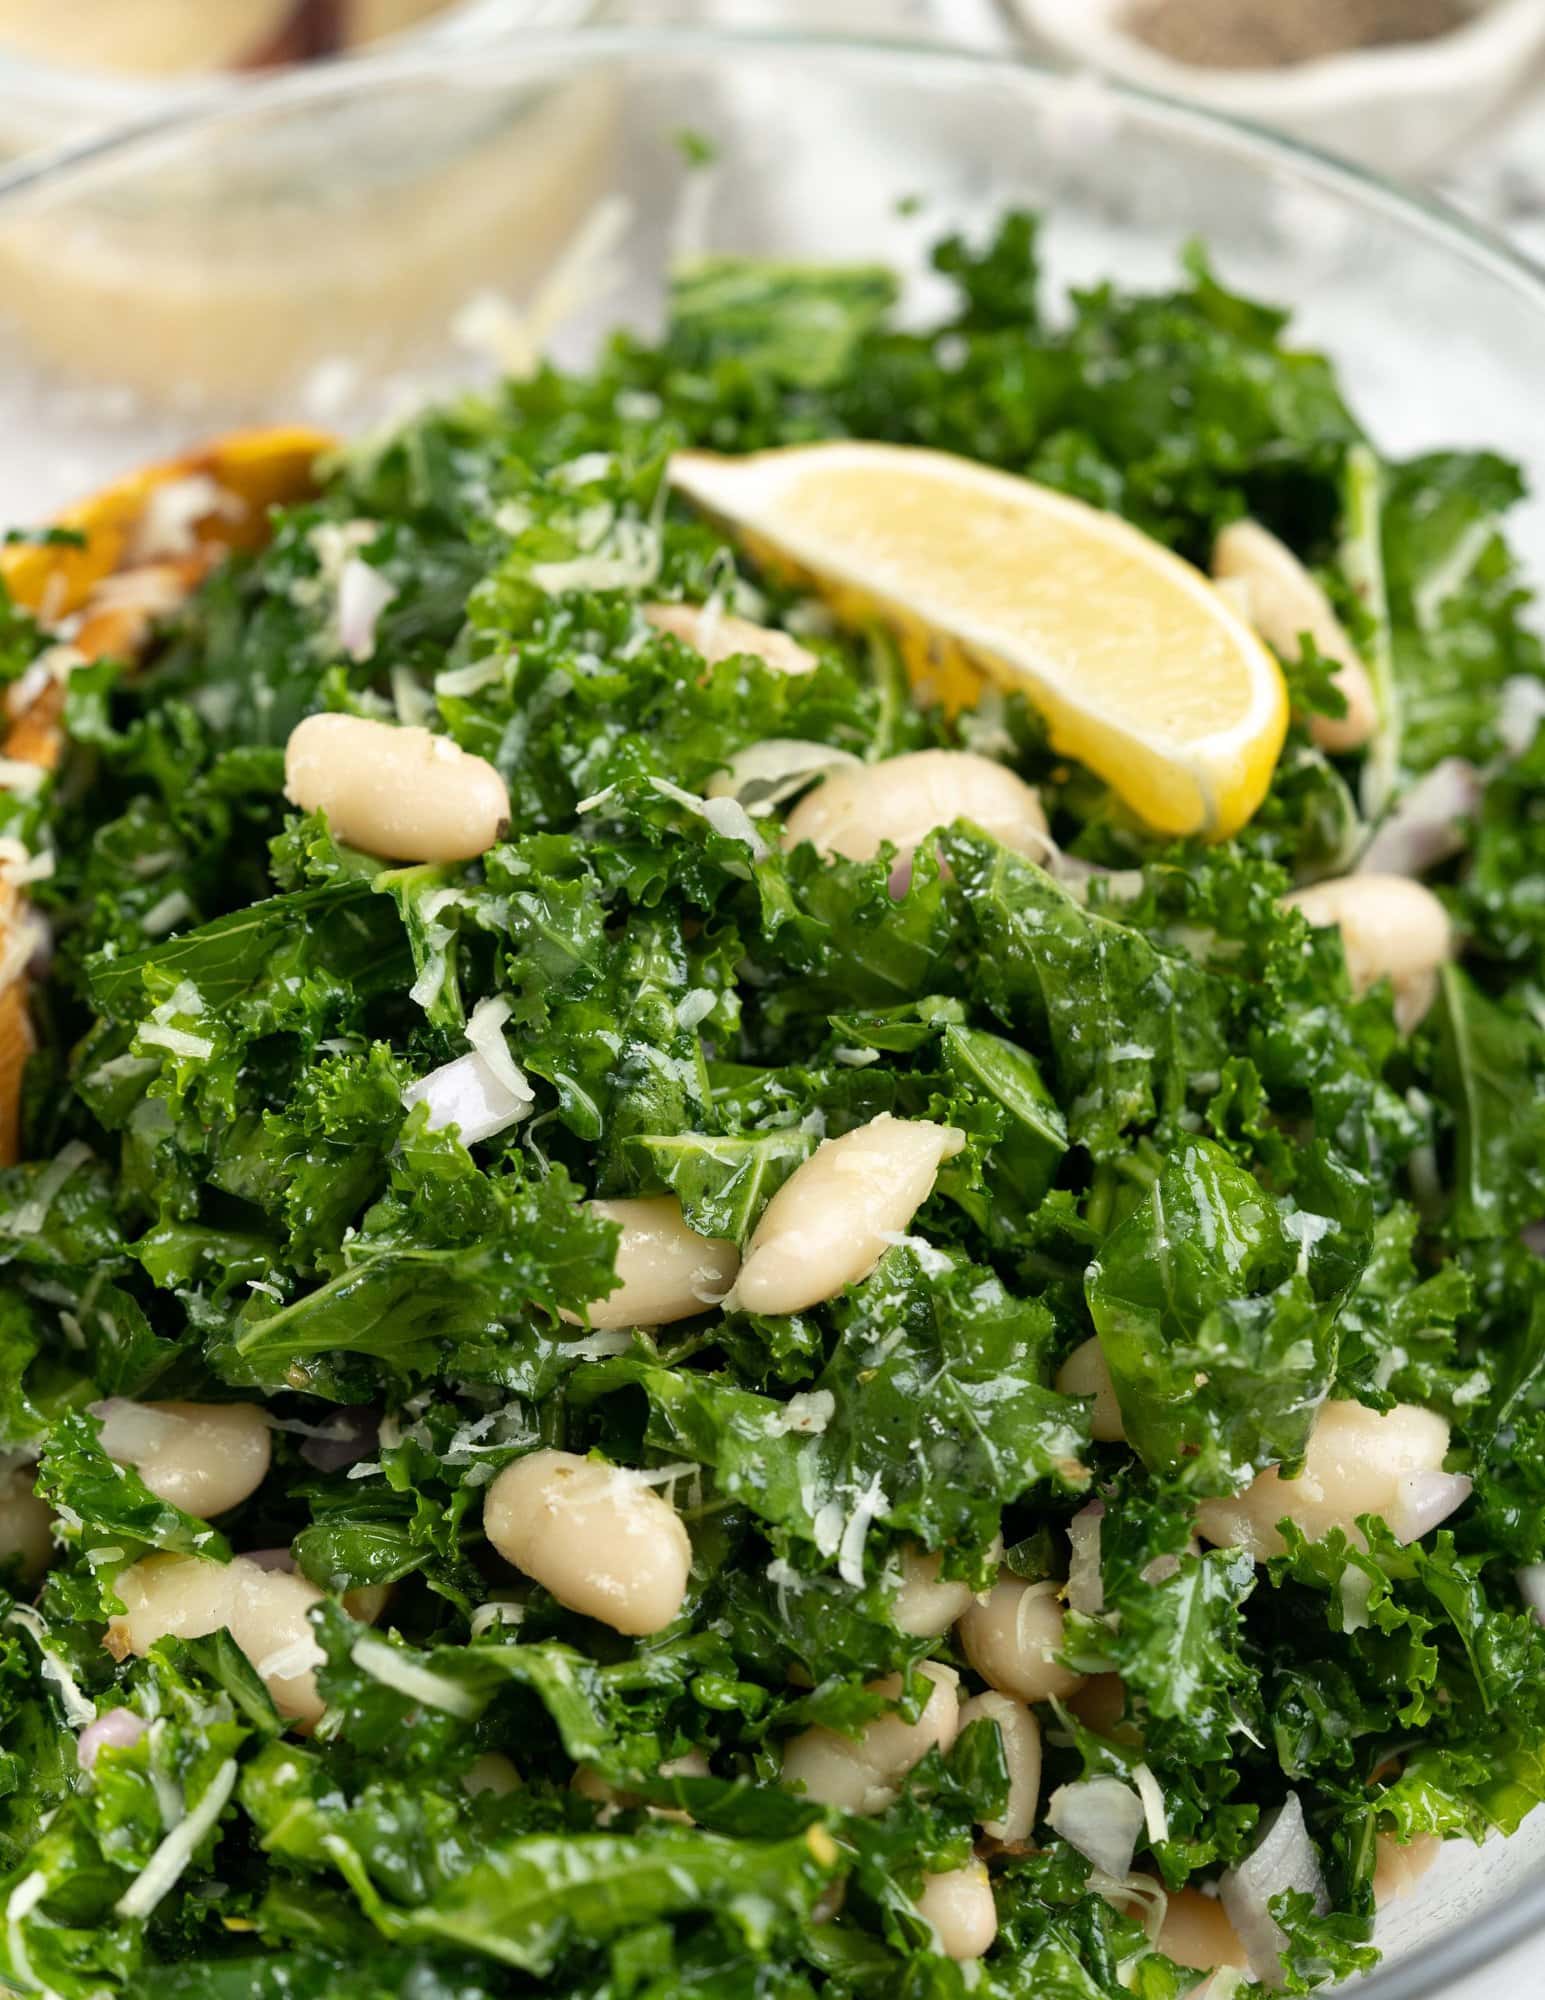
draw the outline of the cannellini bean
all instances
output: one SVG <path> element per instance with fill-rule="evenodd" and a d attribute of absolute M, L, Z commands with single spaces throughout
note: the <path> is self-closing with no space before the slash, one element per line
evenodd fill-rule
<path fill-rule="evenodd" d="M 227 1628 L 260 1677 L 279 1711 L 307 1729 L 315 1724 L 324 1710 L 313 1670 L 323 1657 L 306 1614 L 324 1593 L 300 1575 L 265 1569 L 240 1556 L 225 1565 L 177 1555 L 145 1558 L 120 1574 L 114 1587 L 127 1612 L 109 1620 L 105 1643 L 117 1659 L 144 1654 L 159 1639 L 170 1634 L 186 1640 Z"/>
<path fill-rule="evenodd" d="M 914 1671 L 935 1684 L 916 1722 L 909 1723 L 896 1713 L 876 1717 L 857 1740 L 817 1725 L 785 1742 L 782 1761 L 783 1783 L 802 1788 L 807 1795 L 822 1804 L 857 1813 L 879 1812 L 892 1802 L 902 1779 L 932 1747 L 948 1751 L 959 1730 L 958 1676 L 950 1667 L 924 1661 Z M 902 1695 L 902 1676 L 892 1675 L 868 1684 L 870 1691 L 895 1702 Z"/>
<path fill-rule="evenodd" d="M 981 1861 L 975 1859 L 961 1868 L 926 1876 L 915 1905 L 933 1927 L 939 1951 L 958 1962 L 979 1959 L 989 1948 L 997 1935 L 997 1914 L 987 1869 Z"/>
<path fill-rule="evenodd" d="M 886 1113 L 838 1139 L 825 1141 L 773 1196 L 752 1235 L 734 1294 L 740 1308 L 762 1314 L 794 1313 L 824 1301 L 869 1274 L 932 1191 L 940 1164 L 962 1150 L 964 1137 L 956 1128 L 900 1119 Z"/>
<path fill-rule="evenodd" d="M 490 1542 L 507 1561 L 544 1586 L 561 1604 L 629 1636 L 658 1633 L 676 1618 L 685 1599 L 692 1558 L 691 1540 L 673 1506 L 635 1473 L 567 1452 L 543 1449 L 511 1463 L 491 1483 L 484 1504 L 484 1528 Z"/>
<path fill-rule="evenodd" d="M 930 832 L 964 818 L 978 825 L 1002 845 L 1032 856 L 1044 856 L 1049 848 L 1048 826 L 1037 792 L 1000 763 L 968 752 L 930 750 L 897 756 L 874 764 L 834 770 L 790 812 L 785 828 L 785 845 L 792 848 L 808 840 L 825 856 L 839 855 L 855 861 L 872 860 L 887 840 L 906 858 Z"/>
<path fill-rule="evenodd" d="M 339 1600 L 346 1612 L 360 1623 L 374 1624 L 384 1611 L 394 1592 L 394 1585 L 388 1582 L 357 1585 L 342 1592 Z M 299 1570 L 291 1548 L 284 1546 L 245 1550 L 241 1552 L 246 1560 L 265 1570 L 294 1574 Z"/>
<path fill-rule="evenodd" d="M 1249 1970 L 1249 1955 L 1218 1899 L 1188 1886 L 1170 1894 L 1156 1948 L 1180 1966 L 1203 1971 L 1226 1967 Z"/>
<path fill-rule="evenodd" d="M 394 1593 L 394 1585 L 389 1582 L 356 1586 L 343 1592 L 340 1601 L 345 1611 L 360 1623 L 375 1624 L 384 1612 Z"/>
<path fill-rule="evenodd" d="M 1288 894 L 1284 904 L 1298 909 L 1313 928 L 1339 927 L 1351 987 L 1359 995 L 1387 976 L 1393 988 L 1396 1021 L 1408 1033 L 1425 1016 L 1436 994 L 1439 967 L 1454 955 L 1454 938 L 1448 915 L 1439 899 L 1423 885 L 1404 876 L 1369 874 L 1334 879 Z"/>
<path fill-rule="evenodd" d="M 1264 1469 L 1244 1492 L 1232 1498 L 1207 1500 L 1197 1511 L 1197 1531 L 1213 1545 L 1246 1548 L 1258 1562 L 1286 1551 L 1276 1523 L 1290 1517 L 1311 1541 L 1339 1527 L 1360 1544 L 1355 1518 L 1365 1513 L 1387 1517 L 1403 1508 L 1406 1481 L 1439 1471 L 1448 1447 L 1450 1426 L 1440 1414 L 1414 1405 L 1400 1405 L 1382 1414 L 1353 1401 L 1329 1401 L 1321 1408 L 1308 1444 L 1303 1471 L 1297 1479 L 1285 1480 L 1275 1466 Z"/>
<path fill-rule="evenodd" d="M 587 1308 L 588 1324 L 598 1329 L 661 1325 L 704 1312 L 721 1302 L 733 1283 L 739 1266 L 739 1252 L 731 1241 L 703 1237 L 689 1228 L 675 1196 L 598 1200 L 589 1204 L 592 1212 L 617 1224 L 621 1232 L 614 1263 L 619 1287 Z M 561 1316 L 571 1324 L 581 1323 L 576 1315 L 565 1313 Z"/>
<path fill-rule="evenodd" d="M 603 1827 L 610 1825 L 621 1810 L 636 1808 L 644 1802 L 639 1792 L 613 1787 L 592 1765 L 580 1765 L 571 1779 L 570 1789 L 601 1806 L 597 1823 Z M 707 1754 L 700 1748 L 694 1748 L 678 1757 L 662 1761 L 658 1775 L 668 1778 L 676 1777 L 699 1778 L 711 1776 Z M 686 1825 L 694 1823 L 689 1813 L 673 1808 L 646 1806 L 649 1817 Z"/>
<path fill-rule="evenodd" d="M 1377 1838 L 1373 1892 L 1377 1906 L 1400 1899 L 1411 1891 L 1437 1860 L 1444 1844 L 1441 1836 L 1433 1834 L 1419 1835 L 1403 1844 L 1389 1835 L 1380 1834 Z"/>
<path fill-rule="evenodd" d="M 22 1581 L 34 1582 L 50 1564 L 53 1551 L 51 1525 L 53 1517 L 48 1505 L 33 1492 L 36 1475 L 35 1463 L 23 1460 L 0 1461 L 0 1573 L 13 1563 Z"/>
<path fill-rule="evenodd" d="M 1126 1693 L 1124 1685 L 1118 1674 L 1108 1673 L 1090 1677 L 1069 1699 L 1067 1705 L 1084 1725 L 1098 1735 L 1117 1740 L 1130 1731 L 1126 1721 Z"/>
<path fill-rule="evenodd" d="M 1092 1438 L 1100 1442 L 1119 1442 L 1125 1439 L 1123 1420 L 1112 1377 L 1098 1337 L 1090 1337 L 1067 1357 L 1058 1373 L 1055 1386 L 1060 1393 L 1071 1397 L 1091 1398 L 1090 1425 Z"/>
<path fill-rule="evenodd" d="M 973 1697 L 961 1709 L 959 1723 L 962 1730 L 981 1720 L 991 1721 L 998 1726 L 1009 1779 L 1009 1798 L 1001 1819 L 981 1822 L 984 1834 L 1003 1842 L 1026 1841 L 1035 1821 L 1041 1782 L 1042 1750 L 1039 1724 L 1027 1704 L 995 1691 Z"/>
<path fill-rule="evenodd" d="M 261 1484 L 271 1464 L 271 1434 L 261 1409 L 252 1403 L 204 1404 L 177 1401 L 143 1403 L 114 1399 L 94 1407 L 101 1420 L 101 1443 L 109 1458 L 134 1467 L 147 1487 L 162 1500 L 202 1519 L 217 1515 L 247 1499 Z"/>
<path fill-rule="evenodd" d="M 341 714 L 319 714 L 305 718 L 291 733 L 285 750 L 286 798 L 304 811 L 323 810 L 337 839 L 370 853 L 405 862 L 455 862 L 480 857 L 503 836 L 511 814 L 505 781 L 487 760 L 464 751 L 448 735 Z"/>
<path fill-rule="evenodd" d="M 1054 1657 L 1063 1645 L 1064 1613 L 1057 1582 L 1029 1583 L 1005 1571 L 987 1597 L 974 1603 L 961 1619 L 956 1634 L 972 1667 L 996 1691 L 1031 1703 L 1069 1695 L 1083 1685 L 1084 1677 L 1058 1664 Z"/>
<path fill-rule="evenodd" d="M 698 652 L 711 666 L 740 654 L 752 654 L 776 671 L 793 676 L 809 674 L 818 665 L 815 656 L 789 634 L 710 607 L 681 604 L 654 603 L 643 606 L 643 617 L 657 630 L 671 634 Z"/>
<path fill-rule="evenodd" d="M 941 1637 L 969 1607 L 977 1593 L 969 1583 L 941 1578 L 943 1552 L 930 1553 L 913 1544 L 906 1544 L 900 1552 L 901 1581 L 892 1603 L 892 1618 L 899 1630 L 913 1637 Z M 1001 1537 L 995 1538 L 987 1557 L 996 1563 L 1001 1554 Z"/>
<path fill-rule="evenodd" d="M 1264 640 L 1285 660 L 1295 661 L 1301 653 L 1303 634 L 1308 633 L 1321 657 L 1336 664 L 1335 685 L 1347 702 L 1344 717 L 1311 716 L 1309 726 L 1312 740 L 1324 751 L 1337 755 L 1361 748 L 1371 739 L 1378 724 L 1377 706 L 1369 673 L 1320 584 L 1285 544 L 1256 522 L 1234 522 L 1218 536 L 1213 555 L 1213 578 L 1240 591 L 1242 614 Z"/>
<path fill-rule="evenodd" d="M 464 1774 L 462 1780 L 463 1788 L 472 1796 L 489 1793 L 499 1797 L 506 1796 L 520 1788 L 522 1781 L 518 1770 L 510 1758 L 496 1751 L 485 1751 L 477 1756 Z"/>

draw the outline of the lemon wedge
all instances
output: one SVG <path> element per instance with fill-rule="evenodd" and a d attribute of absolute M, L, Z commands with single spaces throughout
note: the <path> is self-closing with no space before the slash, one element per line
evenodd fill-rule
<path fill-rule="evenodd" d="M 672 458 L 671 481 L 689 500 L 728 527 L 768 567 L 813 585 L 845 622 L 883 621 L 897 631 L 915 685 L 952 711 L 973 704 L 987 682 L 1021 691 L 1045 718 L 1056 750 L 1094 769 L 1150 828 L 1161 834 L 1226 838 L 1246 823 L 1264 798 L 1289 722 L 1286 687 L 1274 656 L 1202 573 L 1120 518 L 1037 484 L 945 453 L 858 441 L 790 447 L 735 458 L 688 450 Z"/>

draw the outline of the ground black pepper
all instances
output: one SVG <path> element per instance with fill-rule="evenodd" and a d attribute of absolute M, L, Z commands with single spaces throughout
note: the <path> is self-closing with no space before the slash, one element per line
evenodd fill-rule
<path fill-rule="evenodd" d="M 1288 66 L 1354 50 L 1435 39 L 1460 27 L 1473 10 L 1461 0 L 1295 0 L 1286 5 L 1280 0 L 1136 0 L 1127 15 L 1128 30 L 1154 50 L 1174 60 L 1203 67 L 1253 69 Z"/>

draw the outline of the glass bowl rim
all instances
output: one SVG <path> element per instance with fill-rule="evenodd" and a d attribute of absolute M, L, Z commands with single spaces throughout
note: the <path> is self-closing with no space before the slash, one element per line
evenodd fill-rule
<path fill-rule="evenodd" d="M 823 57 L 851 67 L 923 66 L 950 72 L 960 84 L 1000 82 L 1009 71 L 1036 91 L 1077 87 L 1130 106 L 1161 128 L 1198 141 L 1224 142 L 1261 169 L 1275 168 L 1424 238 L 1429 246 L 1486 271 L 1538 310 L 1545 333 L 1545 269 L 1491 229 L 1442 199 L 1252 120 L 1125 79 L 1070 72 L 1033 56 L 1020 45 L 1001 48 L 891 34 L 865 34 L 747 26 L 701 27 L 664 24 L 596 25 L 526 31 L 517 49 L 493 41 L 434 40 L 404 49 L 401 37 L 340 61 L 261 76 L 220 79 L 151 115 L 73 142 L 29 154 L 0 171 L 0 220 L 73 178 L 205 128 L 238 121 L 249 112 L 296 111 L 381 86 L 422 83 L 469 66 L 515 78 L 526 65 L 562 64 L 580 70 L 613 60 L 695 57 L 709 62 L 762 55 Z M 1379 1967 L 1355 1986 L 1356 2000 L 1439 2000 L 1448 1982 L 1477 1972 L 1531 1938 L 1545 1936 L 1545 1880 L 1518 1887 L 1499 1908 L 1471 1916 L 1422 1950 L 1419 1958 Z"/>

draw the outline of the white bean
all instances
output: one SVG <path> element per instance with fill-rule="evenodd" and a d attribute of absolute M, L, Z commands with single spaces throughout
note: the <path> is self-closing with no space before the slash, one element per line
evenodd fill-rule
<path fill-rule="evenodd" d="M 146 1486 L 160 1499 L 200 1518 L 210 1518 L 240 1503 L 258 1489 L 269 1470 L 272 1438 L 262 1410 L 252 1403 L 206 1404 L 179 1401 L 143 1403 L 114 1399 L 95 1407 L 101 1419 L 101 1443 L 106 1454 L 119 1463 L 133 1466 Z"/>
<path fill-rule="evenodd" d="M 739 1267 L 739 1252 L 731 1241 L 703 1237 L 688 1227 L 676 1196 L 597 1200 L 588 1204 L 592 1212 L 620 1226 L 615 1266 L 619 1287 L 587 1308 L 588 1323 L 599 1330 L 664 1324 L 701 1313 L 724 1300 Z M 565 1313 L 561 1317 L 573 1324 L 581 1323 L 576 1315 Z"/>
<path fill-rule="evenodd" d="M 471 1795 L 490 1793 L 497 1797 L 507 1796 L 521 1787 L 522 1781 L 516 1766 L 505 1754 L 494 1751 L 485 1751 L 477 1756 L 464 1774 L 462 1780 L 463 1788 Z"/>
<path fill-rule="evenodd" d="M 939 1951 L 955 1961 L 969 1961 L 983 1957 L 997 1935 L 997 1913 L 987 1870 L 983 1863 L 975 1859 L 961 1868 L 927 1876 L 915 1902 L 919 1911 L 933 1927 Z"/>
<path fill-rule="evenodd" d="M 1091 1676 L 1068 1700 L 1067 1705 L 1084 1725 L 1098 1735 L 1117 1740 L 1134 1740 L 1132 1727 L 1126 1720 L 1126 1693 L 1123 1681 L 1114 1672 Z"/>
<path fill-rule="evenodd" d="M 323 1599 L 323 1593 L 301 1575 L 265 1569 L 240 1556 L 225 1564 L 178 1556 L 152 1556 L 121 1572 L 114 1586 L 127 1611 L 109 1621 L 105 1643 L 116 1658 L 145 1654 L 158 1639 L 170 1634 L 186 1640 L 226 1628 L 264 1682 L 278 1710 L 305 1728 L 313 1727 L 324 1711 L 313 1669 L 323 1658 L 306 1613 Z"/>
<path fill-rule="evenodd" d="M 1379 719 L 1370 675 L 1323 589 L 1290 548 L 1255 521 L 1234 522 L 1218 536 L 1213 555 L 1213 578 L 1240 590 L 1242 615 L 1279 656 L 1291 663 L 1301 656 L 1303 634 L 1308 633 L 1321 657 L 1337 666 L 1333 681 L 1348 705 L 1345 716 L 1312 715 L 1309 724 L 1311 739 L 1323 750 L 1337 755 L 1364 747 L 1374 734 Z"/>
<path fill-rule="evenodd" d="M 0 1572 L 14 1562 L 18 1576 L 29 1584 L 40 1576 L 52 1560 L 51 1512 L 47 1504 L 35 1494 L 36 1465 L 24 1460 L 0 1461 Z"/>
<path fill-rule="evenodd" d="M 1123 1420 L 1112 1377 L 1099 1340 L 1096 1335 L 1085 1341 L 1066 1358 L 1057 1374 L 1055 1386 L 1060 1393 L 1071 1397 L 1091 1398 L 1090 1425 L 1092 1438 L 1100 1442 L 1119 1442 L 1125 1439 Z"/>
<path fill-rule="evenodd" d="M 446 735 L 339 713 L 307 716 L 291 733 L 285 750 L 286 798 L 305 811 L 323 810 L 337 839 L 369 853 L 405 862 L 452 862 L 472 859 L 486 852 L 505 833 L 511 813 L 504 780 L 487 760 L 467 752 Z"/>
<path fill-rule="evenodd" d="M 967 752 L 930 750 L 901 755 L 878 763 L 833 771 L 792 810 L 785 825 L 785 845 L 790 848 L 809 840 L 823 856 L 839 855 L 858 862 L 874 859 L 883 841 L 889 841 L 903 860 L 932 832 L 962 818 L 973 822 L 1006 847 L 1038 858 L 1049 850 L 1048 826 L 1037 792 L 999 762 Z"/>
<path fill-rule="evenodd" d="M 1003 1842 L 1024 1842 L 1034 1825 L 1040 1790 L 1042 1759 L 1041 1735 L 1036 1717 L 1026 1704 L 994 1691 L 975 1696 L 964 1705 L 959 1716 L 961 1730 L 982 1719 L 998 1726 L 1009 1782 L 1009 1796 L 1002 1818 L 981 1822 L 984 1834 Z"/>
<path fill-rule="evenodd" d="M 941 1637 L 969 1607 L 977 1594 L 969 1582 L 941 1579 L 943 1552 L 930 1553 L 913 1544 L 906 1544 L 900 1551 L 901 1581 L 892 1602 L 892 1618 L 899 1630 L 913 1637 Z M 1001 1537 L 996 1537 L 987 1557 L 995 1563 L 1001 1555 Z"/>
<path fill-rule="evenodd" d="M 1387 1834 L 1378 1834 L 1376 1842 L 1376 1859 L 1373 1888 L 1376 1904 L 1381 1908 L 1388 1902 L 1401 1899 L 1411 1891 L 1437 1860 L 1444 1844 L 1442 1837 L 1434 1834 L 1418 1835 L 1403 1844 Z"/>
<path fill-rule="evenodd" d="M 621 1811 L 639 1807 L 644 1801 L 636 1791 L 614 1787 L 591 1765 L 581 1764 L 571 1778 L 570 1789 L 600 1805 L 597 1824 L 602 1827 L 610 1826 Z M 668 1778 L 675 1777 L 699 1778 L 711 1776 L 707 1754 L 700 1748 L 695 1747 L 678 1757 L 663 1761 L 659 1766 L 659 1776 Z M 650 1817 L 685 1825 L 694 1824 L 690 1814 L 680 1809 L 647 1805 L 646 1810 Z"/>
<path fill-rule="evenodd" d="M 753 1233 L 735 1292 L 736 1303 L 745 1310 L 766 1314 L 795 1313 L 824 1301 L 869 1274 L 932 1191 L 940 1164 L 963 1149 L 964 1137 L 956 1128 L 900 1119 L 886 1113 L 838 1139 L 825 1141 L 773 1196 Z"/>
<path fill-rule="evenodd" d="M 563 1451 L 543 1449 L 513 1462 L 490 1484 L 484 1505 L 484 1528 L 490 1542 L 507 1561 L 544 1586 L 561 1604 L 629 1636 L 658 1633 L 677 1617 L 686 1594 L 692 1558 L 691 1540 L 674 1508 L 636 1473 Z"/>
<path fill-rule="evenodd" d="M 1198 1889 L 1187 1887 L 1170 1894 L 1157 1942 L 1158 1950 L 1178 1965 L 1203 1972 L 1225 1967 L 1249 1970 L 1249 1955 L 1217 1897 L 1209 1897 Z"/>
<path fill-rule="evenodd" d="M 1438 1471 L 1448 1448 L 1449 1427 L 1442 1415 L 1414 1405 L 1400 1405 L 1382 1414 L 1353 1401 L 1331 1401 L 1322 1406 L 1311 1434 L 1301 1476 L 1286 1481 L 1275 1466 L 1264 1469 L 1241 1495 L 1205 1501 L 1197 1512 L 1197 1531 L 1214 1546 L 1243 1547 L 1259 1562 L 1286 1551 L 1276 1523 L 1287 1517 L 1312 1541 L 1339 1527 L 1360 1544 L 1355 1518 L 1363 1513 L 1383 1515 L 1398 1505 L 1402 1482 L 1412 1475 Z"/>
<path fill-rule="evenodd" d="M 1448 915 L 1439 899 L 1422 884 L 1403 876 L 1370 874 L 1332 879 L 1287 895 L 1285 905 L 1298 909 L 1313 928 L 1339 927 L 1350 983 L 1359 995 L 1387 976 L 1392 984 L 1396 1022 L 1407 1033 L 1421 1021 L 1436 995 L 1439 967 L 1454 955 L 1454 938 Z"/>
<path fill-rule="evenodd" d="M 698 652 L 712 666 L 740 654 L 753 654 L 776 671 L 793 677 L 811 673 L 817 665 L 816 657 L 789 634 L 707 606 L 655 603 L 643 606 L 643 617 L 657 630 L 671 634 Z"/>
<path fill-rule="evenodd" d="M 1005 1571 L 989 1596 L 973 1604 L 957 1626 L 957 1637 L 972 1667 L 996 1691 L 1030 1703 L 1069 1696 L 1082 1686 L 1084 1677 L 1055 1662 L 1063 1643 L 1064 1613 L 1056 1582 L 1029 1583 Z"/>
<path fill-rule="evenodd" d="M 924 1661 L 914 1671 L 935 1684 L 916 1722 L 909 1723 L 894 1712 L 872 1720 L 857 1740 L 817 1725 L 786 1741 L 782 1753 L 782 1778 L 786 1785 L 801 1787 L 808 1796 L 822 1804 L 862 1814 L 880 1812 L 893 1801 L 902 1779 L 932 1747 L 949 1750 L 959 1729 L 958 1675 L 949 1667 Z M 902 1694 L 902 1676 L 892 1675 L 868 1684 L 869 1691 L 896 1702 Z"/>

